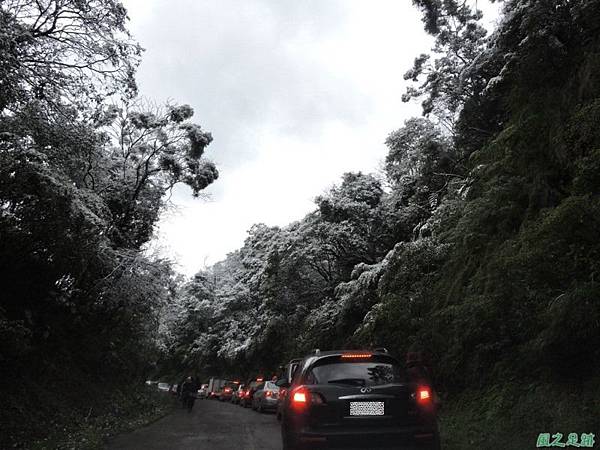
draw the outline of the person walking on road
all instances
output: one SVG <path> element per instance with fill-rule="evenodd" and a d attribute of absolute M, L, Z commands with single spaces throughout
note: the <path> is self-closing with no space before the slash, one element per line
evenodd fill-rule
<path fill-rule="evenodd" d="M 182 384 L 181 391 L 182 401 L 185 407 L 187 407 L 188 412 L 192 411 L 196 397 L 197 388 L 197 384 L 192 376 L 188 376 L 184 383 Z"/>
<path fill-rule="evenodd" d="M 186 378 L 183 378 L 179 383 L 177 386 L 177 397 L 180 402 L 181 402 L 182 408 L 184 408 L 186 407 L 183 395 L 182 394 L 182 387 L 186 380 Z"/>

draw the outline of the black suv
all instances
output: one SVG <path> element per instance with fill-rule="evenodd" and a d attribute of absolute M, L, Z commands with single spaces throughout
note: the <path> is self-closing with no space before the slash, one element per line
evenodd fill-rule
<path fill-rule="evenodd" d="M 399 362 L 384 351 L 335 351 L 317 352 L 306 357 L 301 361 L 290 386 L 284 386 L 289 389 L 282 406 L 282 437 L 284 450 L 315 448 L 395 448 L 440 450 L 435 395 L 430 385 L 409 380 Z"/>

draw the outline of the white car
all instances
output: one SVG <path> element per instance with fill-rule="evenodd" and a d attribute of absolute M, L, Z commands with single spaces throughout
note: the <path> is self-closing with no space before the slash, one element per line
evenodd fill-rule
<path fill-rule="evenodd" d="M 158 390 L 167 392 L 170 390 L 171 386 L 169 383 L 160 382 L 159 384 L 158 382 Z"/>
<path fill-rule="evenodd" d="M 197 392 L 197 398 L 206 398 L 208 391 L 208 384 L 202 384 L 200 388 Z"/>

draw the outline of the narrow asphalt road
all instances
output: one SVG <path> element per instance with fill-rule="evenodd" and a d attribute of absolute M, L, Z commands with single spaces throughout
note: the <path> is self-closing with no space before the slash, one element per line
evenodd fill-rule
<path fill-rule="evenodd" d="M 197 400 L 191 413 L 180 409 L 146 427 L 116 437 L 108 443 L 106 450 L 134 450 L 138 449 L 155 450 L 281 450 L 280 426 L 273 413 L 260 414 L 230 403 L 213 400 Z"/>

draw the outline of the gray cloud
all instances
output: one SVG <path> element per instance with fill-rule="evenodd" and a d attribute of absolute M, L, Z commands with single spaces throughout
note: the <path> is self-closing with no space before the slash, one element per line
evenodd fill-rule
<path fill-rule="evenodd" d="M 212 0 L 200 1 L 127 3 L 131 16 L 135 18 L 140 6 L 147 8 L 145 21 L 132 21 L 135 34 L 147 49 L 139 75 L 140 86 L 143 94 L 164 98 L 165 94 L 176 101 L 190 103 L 196 110 L 196 120 L 213 133 L 215 140 L 210 149 L 210 155 L 221 166 L 228 169 L 252 158 L 257 149 L 251 145 L 253 133 L 267 123 L 292 134 L 317 134 L 323 123 L 329 118 L 351 122 L 359 122 L 371 105 L 369 98 L 355 89 L 350 81 L 326 69 L 313 53 L 319 41 L 326 38 L 343 22 L 346 12 L 339 1 L 268 1 Z"/>

